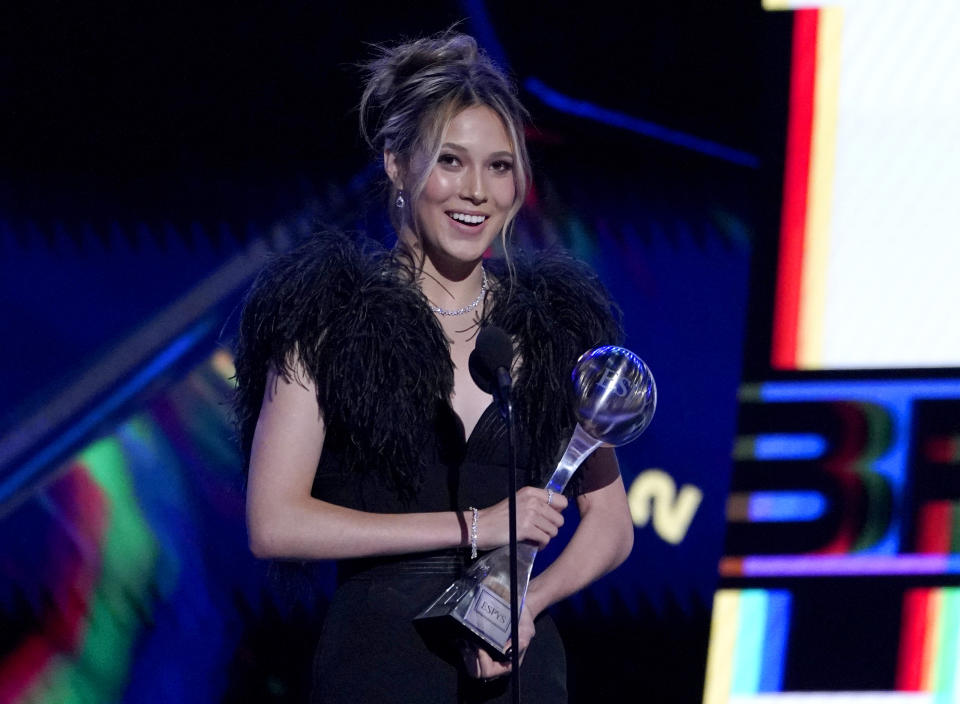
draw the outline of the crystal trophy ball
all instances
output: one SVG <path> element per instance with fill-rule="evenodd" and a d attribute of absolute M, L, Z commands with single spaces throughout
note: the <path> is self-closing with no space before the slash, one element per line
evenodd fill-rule
<path fill-rule="evenodd" d="M 581 356 L 571 374 L 577 400 L 574 412 L 579 423 L 587 434 L 607 445 L 618 446 L 626 444 L 637 438 L 649 425 L 656 411 L 657 391 L 653 376 L 648 366 L 634 353 L 622 347 L 606 346 L 590 350 Z"/>

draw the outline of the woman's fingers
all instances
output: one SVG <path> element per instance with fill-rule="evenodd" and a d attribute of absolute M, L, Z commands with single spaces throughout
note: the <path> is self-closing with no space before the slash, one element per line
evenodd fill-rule
<path fill-rule="evenodd" d="M 517 521 L 518 539 L 522 541 L 532 541 L 543 547 L 557 534 L 564 521 L 562 511 L 568 506 L 568 500 L 563 495 L 532 487 L 525 487 L 517 493 Z M 509 538 L 509 501 L 505 499 L 500 502 L 481 511 L 478 518 L 478 546 L 483 549 L 498 547 L 507 543 Z"/>
<path fill-rule="evenodd" d="M 480 677 L 485 679 L 499 677 L 509 673 L 511 669 L 510 661 L 502 662 L 496 660 L 485 650 L 481 649 L 477 649 L 478 656 L 478 664 L 480 673 Z"/>
<path fill-rule="evenodd" d="M 511 669 L 509 661 L 505 663 L 494 660 L 487 651 L 472 644 L 461 643 L 461 652 L 466 671 L 469 676 L 476 679 L 492 679 L 509 673 Z"/>
<path fill-rule="evenodd" d="M 511 672 L 512 668 L 510 657 L 503 661 L 496 660 L 485 650 L 465 641 L 461 641 L 461 649 L 467 673 L 470 677 L 484 679 L 496 678 Z M 519 660 L 522 665 L 526 651 L 536 631 L 532 616 L 527 610 L 523 610 L 520 615 L 519 634 L 520 649 Z M 511 641 L 507 642 L 507 655 L 510 651 Z"/>
<path fill-rule="evenodd" d="M 523 540 L 531 540 L 535 542 L 542 548 L 557 534 L 564 521 L 561 511 L 567 506 L 567 499 L 560 494 L 551 494 L 544 490 L 531 487 L 526 487 L 517 494 L 518 517 L 517 521 L 518 529 L 518 539 Z"/>

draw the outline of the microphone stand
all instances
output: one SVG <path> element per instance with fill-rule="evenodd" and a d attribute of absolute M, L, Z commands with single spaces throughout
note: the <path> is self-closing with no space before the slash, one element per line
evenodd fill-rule
<path fill-rule="evenodd" d="M 500 366 L 497 370 L 497 400 L 500 412 L 506 423 L 508 431 L 508 449 L 509 455 L 508 480 L 509 544 L 510 580 L 511 639 L 510 655 L 512 676 L 511 686 L 512 704 L 520 704 L 519 661 L 519 615 L 520 611 L 519 598 L 518 574 L 517 505 L 516 499 L 517 487 L 517 465 L 515 427 L 513 422 L 511 393 L 512 381 L 508 371 Z"/>

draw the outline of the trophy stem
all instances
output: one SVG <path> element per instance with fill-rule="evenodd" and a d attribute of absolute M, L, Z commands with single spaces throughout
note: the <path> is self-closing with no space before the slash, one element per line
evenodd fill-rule
<path fill-rule="evenodd" d="M 578 423 L 564 453 L 555 470 L 544 487 L 556 493 L 562 492 L 570 479 L 580 465 L 602 442 L 589 435 Z"/>

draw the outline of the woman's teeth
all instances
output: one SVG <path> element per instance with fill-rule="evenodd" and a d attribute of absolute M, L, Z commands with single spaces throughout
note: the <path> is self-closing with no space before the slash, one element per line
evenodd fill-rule
<path fill-rule="evenodd" d="M 449 217 L 465 224 L 476 225 L 484 222 L 487 216 L 483 215 L 470 215 L 461 213 L 457 213 L 448 213 Z"/>

